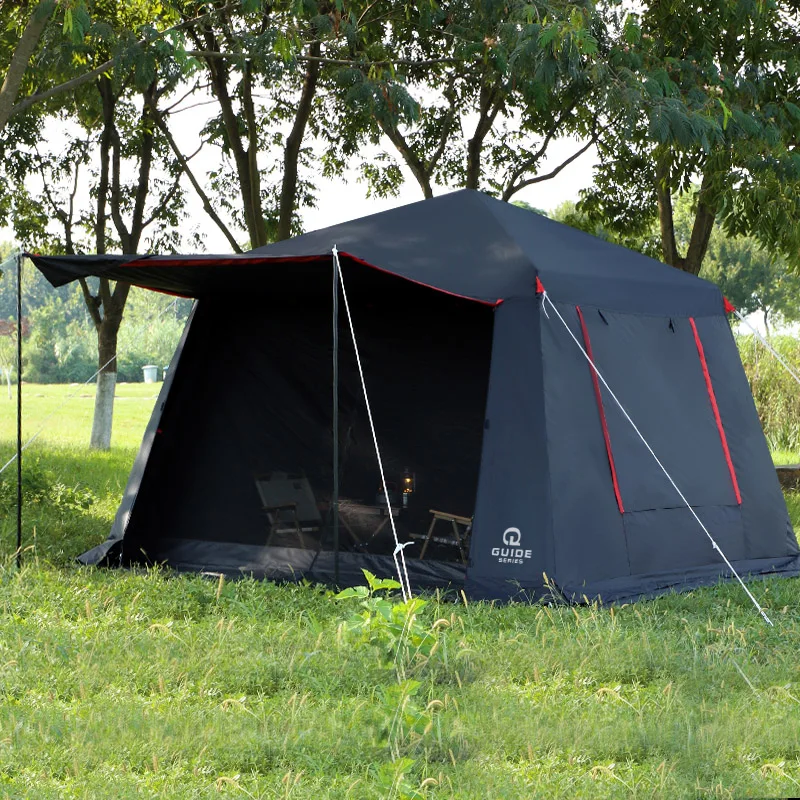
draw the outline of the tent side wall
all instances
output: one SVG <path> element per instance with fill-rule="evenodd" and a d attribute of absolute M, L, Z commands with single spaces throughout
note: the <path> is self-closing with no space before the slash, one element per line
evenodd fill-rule
<path fill-rule="evenodd" d="M 122 542 L 125 536 L 128 524 L 157 435 L 162 415 L 171 391 L 186 343 L 199 305 L 199 300 L 193 306 L 170 364 L 143 436 L 143 439 L 133 465 L 109 535 L 105 541 L 78 557 L 78 561 L 86 565 L 108 564 L 119 558 Z"/>
<path fill-rule="evenodd" d="M 540 300 L 532 297 L 507 299 L 496 311 L 481 466 L 466 587 L 471 597 L 482 599 L 508 599 L 512 597 L 538 596 L 544 589 L 544 574 L 551 574 L 553 565 L 550 488 L 543 404 L 543 383 L 539 316 L 541 312 Z"/>
<path fill-rule="evenodd" d="M 691 507 L 691 512 L 600 380 L 595 387 L 592 369 L 556 314 L 542 320 L 546 418 L 553 501 L 554 577 L 569 600 L 585 596 L 611 601 L 715 582 L 729 571 L 692 513 L 697 515 L 738 571 L 759 573 L 797 569 L 797 547 L 736 348 L 723 313 L 695 318 L 627 313 L 559 302 L 558 309 L 576 340 L 591 351 L 594 362 Z M 705 376 L 703 360 L 707 360 L 711 387 Z M 717 402 L 721 420 L 716 419 L 712 394 Z"/>
<path fill-rule="evenodd" d="M 792 561 L 798 567 L 798 543 L 793 530 L 769 449 L 759 421 L 753 397 L 730 326 L 723 317 L 703 317 L 696 321 L 699 336 L 702 340 L 710 378 L 715 387 L 721 387 L 716 397 L 742 499 L 742 515 L 744 534 L 744 557 L 749 560 L 772 559 L 780 570 L 792 569 Z M 781 565 L 779 557 L 785 556 L 786 563 Z"/>

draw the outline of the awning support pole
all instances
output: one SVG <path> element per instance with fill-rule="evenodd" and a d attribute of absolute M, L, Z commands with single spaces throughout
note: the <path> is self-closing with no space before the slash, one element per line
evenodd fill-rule
<path fill-rule="evenodd" d="M 339 286 L 338 263 L 338 252 L 335 244 L 333 248 L 332 269 L 333 276 L 332 287 L 332 298 L 333 372 L 332 424 L 333 446 L 333 488 L 331 508 L 332 516 L 334 551 L 334 582 L 338 587 L 339 579 L 339 385 L 339 371 L 338 297 Z"/>
<path fill-rule="evenodd" d="M 17 370 L 17 448 L 16 452 L 17 460 L 17 524 L 16 563 L 19 569 L 22 564 L 22 506 L 23 500 L 22 467 L 22 265 L 23 257 L 21 253 L 17 255 Z"/>

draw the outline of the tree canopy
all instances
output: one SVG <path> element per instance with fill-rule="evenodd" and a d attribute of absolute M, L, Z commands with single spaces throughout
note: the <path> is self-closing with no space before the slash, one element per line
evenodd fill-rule
<path fill-rule="evenodd" d="M 620 40 L 608 59 L 622 88 L 616 95 L 624 112 L 617 115 L 615 124 L 604 127 L 598 141 L 600 160 L 594 187 L 583 197 L 582 208 L 592 218 L 617 231 L 634 235 L 646 230 L 653 220 L 658 220 L 663 261 L 698 275 L 716 220 L 730 235 L 751 235 L 772 254 L 782 254 L 794 267 L 800 266 L 800 153 L 797 148 L 800 131 L 800 10 L 794 2 L 751 0 L 709 0 L 692 4 L 654 1 L 642 3 L 640 13 L 619 14 Z M 688 192 L 694 181 L 701 187 L 694 197 L 691 236 L 683 249 L 676 240 L 672 196 Z"/>

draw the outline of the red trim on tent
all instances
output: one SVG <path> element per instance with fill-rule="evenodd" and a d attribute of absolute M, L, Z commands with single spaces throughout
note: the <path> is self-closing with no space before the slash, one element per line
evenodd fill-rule
<path fill-rule="evenodd" d="M 728 467 L 737 503 L 741 505 L 742 501 L 737 478 L 729 449 L 725 432 L 722 423 L 704 351 L 694 318 L 689 317 L 689 320 L 693 333 L 708 393 L 726 462 Z"/>
<path fill-rule="evenodd" d="M 736 307 L 728 300 L 728 298 L 723 296 L 724 304 L 724 309 L 726 314 L 732 313 L 736 311 Z"/>
<path fill-rule="evenodd" d="M 256 265 L 313 262 L 321 262 L 331 258 L 330 254 L 303 256 L 260 256 L 244 254 L 237 256 L 207 256 L 202 258 L 192 257 L 161 257 L 134 259 L 119 266 L 126 268 L 157 267 L 192 267 L 213 266 Z M 397 273 L 373 264 L 341 250 L 339 255 L 359 264 L 447 295 L 494 307 L 502 304 L 503 298 L 492 301 L 455 293 Z"/>
<path fill-rule="evenodd" d="M 543 294 L 545 291 L 544 286 L 537 275 L 535 283 L 535 294 Z"/>
<path fill-rule="evenodd" d="M 590 365 L 590 370 L 604 439 L 610 468 L 615 496 L 620 514 L 624 514 L 624 509 L 613 456 L 609 431 L 605 414 L 598 376 L 594 368 Z M 580 321 L 585 349 L 590 360 L 594 365 L 594 359 L 588 330 L 580 306 L 575 306 Z"/>
<path fill-rule="evenodd" d="M 344 256 L 355 262 L 371 268 L 383 273 L 392 275 L 399 278 L 450 296 L 494 307 L 502 303 L 502 298 L 494 301 L 490 301 L 456 293 L 404 276 L 373 264 L 344 251 L 340 251 L 339 255 Z"/>

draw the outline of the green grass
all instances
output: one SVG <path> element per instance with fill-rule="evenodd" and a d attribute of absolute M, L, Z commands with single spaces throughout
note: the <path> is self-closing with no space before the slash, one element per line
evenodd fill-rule
<path fill-rule="evenodd" d="M 27 551 L 25 568 L 0 567 L 0 797 L 65 798 L 413 798 L 484 798 L 775 797 L 800 795 L 800 581 L 770 579 L 751 586 L 776 623 L 771 629 L 762 622 L 739 587 L 731 584 L 617 608 L 467 605 L 433 597 L 420 614 L 420 628 L 435 630 L 436 647 L 430 657 L 411 659 L 406 667 L 417 681 L 417 716 L 428 724 L 404 737 L 399 750 L 406 761 L 391 762 L 385 730 L 395 704 L 396 678 L 387 647 L 362 641 L 344 626 L 358 601 L 335 601 L 323 588 L 242 581 L 225 583 L 165 573 L 75 568 L 71 557 L 105 536 L 156 392 L 151 385 L 120 386 L 113 451 L 106 455 L 87 452 L 91 397 L 64 400 L 70 387 L 25 387 L 29 433 L 52 411 L 56 412 L 25 461 L 70 486 L 87 486 L 98 500 L 85 511 L 44 503 L 25 512 L 37 522 L 36 547 Z M 0 457 L 12 453 L 14 404 L 2 398 L 10 413 L 0 412 Z M 1 546 L 10 554 L 12 527 L 5 519 Z M 800 500 L 787 497 L 794 522 L 800 521 Z"/>
<path fill-rule="evenodd" d="M 800 453 L 793 450 L 772 450 L 771 453 L 774 465 L 789 465 L 800 464 Z"/>

